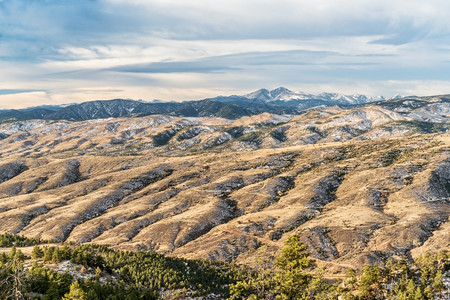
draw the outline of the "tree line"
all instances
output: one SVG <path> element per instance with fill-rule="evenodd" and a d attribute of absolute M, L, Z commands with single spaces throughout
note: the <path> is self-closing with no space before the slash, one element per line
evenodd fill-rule
<path fill-rule="evenodd" d="M 383 267 L 372 265 L 366 266 L 359 272 L 349 268 L 344 279 L 336 282 L 331 282 L 324 278 L 324 270 L 317 267 L 296 234 L 287 239 L 279 256 L 273 259 L 268 255 L 262 255 L 253 267 L 202 260 L 190 260 L 141 251 L 121 251 L 98 245 L 72 245 L 62 244 L 58 246 L 39 245 L 42 241 L 29 240 L 34 246 L 30 257 L 26 257 L 17 247 L 17 241 L 26 241 L 6 236 L 7 240 L 14 241 L 10 252 L 0 254 L 0 299 L 41 299 L 45 300 L 62 299 L 111 299 L 116 300 L 174 298 L 183 299 L 187 297 L 215 295 L 223 299 L 328 299 L 357 300 L 370 299 L 415 300 L 429 300 L 444 294 L 444 274 L 450 270 L 450 255 L 445 249 L 436 254 L 427 253 L 414 261 L 388 259 Z M 70 261 L 72 272 L 54 269 L 61 263 Z"/>

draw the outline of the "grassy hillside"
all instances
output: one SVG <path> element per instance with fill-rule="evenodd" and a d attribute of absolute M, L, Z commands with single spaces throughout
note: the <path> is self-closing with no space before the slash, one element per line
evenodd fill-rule
<path fill-rule="evenodd" d="M 0 232 L 60 242 L 100 245 L 123 251 L 147 251 L 178 259 L 200 259 L 255 267 L 255 257 L 262 253 L 274 260 L 287 240 L 296 235 L 305 246 L 318 267 L 325 267 L 327 276 L 342 277 L 350 267 L 360 272 L 367 265 L 386 266 L 388 258 L 412 260 L 427 252 L 436 253 L 443 249 L 449 249 L 450 175 L 448 120 L 448 104 L 444 98 L 416 100 L 405 99 L 386 102 L 353 108 L 332 107 L 308 112 L 297 116 L 264 114 L 232 120 L 219 118 L 182 118 L 161 115 L 148 117 L 93 120 L 80 122 L 35 120 L 4 123 L 0 125 Z"/>

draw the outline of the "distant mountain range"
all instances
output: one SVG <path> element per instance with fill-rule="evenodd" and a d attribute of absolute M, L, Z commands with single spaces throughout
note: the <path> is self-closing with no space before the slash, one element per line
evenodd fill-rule
<path fill-rule="evenodd" d="M 361 105 L 377 101 L 385 101 L 385 97 L 370 97 L 363 95 L 345 95 L 333 93 L 323 93 L 316 95 L 292 91 L 281 87 L 273 90 L 261 89 L 246 95 L 221 96 L 195 101 L 173 102 L 146 102 L 122 99 L 90 101 L 79 104 L 60 106 L 43 106 L 17 110 L 6 110 L 0 111 L 0 119 L 6 120 L 11 119 L 19 120 L 26 119 L 71 120 L 85 120 L 103 118 L 129 116 L 142 116 L 158 114 L 164 114 L 173 116 L 194 117 L 219 117 L 232 119 L 264 113 L 287 114 L 300 114 L 312 108 L 323 106 L 324 107 L 337 105 L 342 106 L 348 106 Z"/>
<path fill-rule="evenodd" d="M 260 89 L 254 92 L 241 96 L 217 97 L 210 100 L 223 101 L 231 101 L 239 99 L 243 100 L 244 99 L 254 100 L 268 102 L 277 102 L 281 104 L 281 106 L 291 106 L 296 107 L 303 102 L 314 101 L 318 104 L 326 104 L 337 105 L 335 104 L 345 105 L 364 104 L 375 101 L 386 100 L 383 96 L 372 97 L 358 94 L 352 95 L 346 95 L 335 93 L 322 93 L 317 95 L 300 92 L 295 92 L 283 87 L 279 87 L 271 91 L 264 89 Z"/>

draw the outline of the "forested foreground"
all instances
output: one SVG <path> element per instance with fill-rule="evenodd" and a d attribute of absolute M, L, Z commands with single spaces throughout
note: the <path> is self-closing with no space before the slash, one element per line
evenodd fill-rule
<path fill-rule="evenodd" d="M 62 245 L 55 247 L 40 245 L 38 240 L 8 235 L 0 235 L 0 243 L 4 246 L 11 246 L 11 252 L 0 254 L 0 299 L 181 299 L 202 297 L 209 299 L 321 299 L 341 299 L 448 299 L 449 294 L 445 282 L 445 275 L 450 271 L 450 254 L 443 249 L 437 254 L 427 254 L 412 262 L 402 260 L 396 261 L 388 259 L 384 267 L 367 266 L 359 272 L 349 269 L 344 279 L 333 282 L 324 278 L 326 271 L 315 266 L 314 260 L 310 259 L 306 247 L 299 242 L 299 238 L 295 235 L 287 239 L 284 247 L 278 257 L 272 261 L 267 255 L 257 261 L 253 268 L 215 262 L 174 258 L 147 252 L 116 251 L 104 246 L 90 245 Z M 16 246 L 34 246 L 30 257 L 25 256 Z"/>

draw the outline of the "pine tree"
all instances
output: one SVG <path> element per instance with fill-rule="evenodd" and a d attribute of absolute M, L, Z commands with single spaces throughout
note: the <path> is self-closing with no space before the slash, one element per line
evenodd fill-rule
<path fill-rule="evenodd" d="M 439 292 L 440 296 L 443 289 L 444 289 L 443 280 L 443 274 L 441 270 L 438 270 L 436 273 L 436 274 L 433 281 L 433 287 L 436 292 Z"/>
<path fill-rule="evenodd" d="M 25 275 L 25 270 L 23 264 L 24 261 L 26 257 L 25 256 L 19 248 L 15 254 L 13 261 L 14 281 L 14 299 L 19 300 L 23 299 L 23 294 Z"/>
<path fill-rule="evenodd" d="M 78 280 L 71 284 L 70 289 L 70 291 L 67 295 L 66 293 L 62 299 L 63 300 L 86 300 L 88 299 L 87 294 L 82 288 Z"/>
<path fill-rule="evenodd" d="M 397 300 L 409 300 L 409 297 L 408 297 L 406 292 L 400 291 L 397 294 Z"/>
<path fill-rule="evenodd" d="M 433 291 L 431 287 L 432 286 L 428 286 L 424 289 L 424 293 L 427 299 L 433 299 L 434 297 Z"/>
<path fill-rule="evenodd" d="M 413 298 L 415 294 L 416 290 L 415 284 L 413 279 L 410 279 L 408 282 L 407 289 L 406 287 L 406 292 L 409 298 Z"/>
<path fill-rule="evenodd" d="M 414 300 L 425 300 L 425 298 L 422 292 L 420 287 L 417 287 L 417 288 L 414 295 Z"/>
<path fill-rule="evenodd" d="M 36 244 L 33 248 L 32 253 L 31 255 L 34 260 L 41 258 L 43 258 L 44 254 L 44 253 L 41 248 L 37 245 Z"/>
<path fill-rule="evenodd" d="M 11 251 L 9 255 L 10 260 L 11 259 L 14 258 L 15 255 L 17 250 L 17 247 L 14 245 L 11 249 Z"/>
<path fill-rule="evenodd" d="M 57 263 L 61 262 L 61 258 L 59 249 L 56 248 L 53 252 L 52 257 L 52 261 L 53 263 Z"/>
<path fill-rule="evenodd" d="M 57 283 L 52 283 L 46 292 L 43 298 L 43 300 L 48 300 L 59 299 L 61 298 L 60 293 L 60 288 Z"/>
<path fill-rule="evenodd" d="M 356 284 L 357 280 L 356 275 L 356 273 L 354 269 L 350 268 L 351 269 L 348 269 L 345 275 L 345 284 L 351 289 L 353 289 L 355 284 Z"/>
<path fill-rule="evenodd" d="M 309 258 L 309 253 L 305 252 L 307 247 L 300 242 L 298 235 L 293 235 L 286 240 L 285 245 L 280 256 L 276 259 L 275 264 L 279 269 L 275 277 L 277 284 L 277 289 L 281 294 L 282 298 L 287 299 L 296 299 L 306 297 L 305 288 L 309 283 L 312 277 L 306 273 L 305 269 L 312 266 L 312 262 Z"/>
<path fill-rule="evenodd" d="M 15 260 L 21 262 L 19 263 L 23 263 L 25 261 L 26 257 L 20 249 L 18 249 L 15 254 L 14 257 Z"/>
<path fill-rule="evenodd" d="M 50 262 L 52 260 L 53 252 L 53 247 L 44 247 L 43 252 L 44 253 L 43 260 L 46 262 Z"/>
<path fill-rule="evenodd" d="M 377 295 L 381 293 L 380 286 L 382 278 L 382 270 L 376 265 L 371 266 L 365 266 L 361 272 L 359 282 L 359 290 L 363 299 L 370 298 L 376 298 L 376 294 Z"/>
<path fill-rule="evenodd" d="M 10 254 L 10 258 L 7 264 L 3 266 L 2 271 L 0 275 L 0 297 L 3 299 L 9 299 L 22 300 L 23 299 L 24 280 L 26 276 L 25 271 L 23 264 L 25 256 L 21 251 L 16 249 L 14 246 Z"/>
<path fill-rule="evenodd" d="M 96 277 L 100 277 L 102 272 L 101 268 L 97 266 L 96 268 L 95 275 Z"/>

